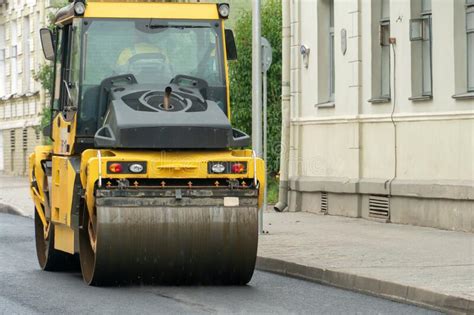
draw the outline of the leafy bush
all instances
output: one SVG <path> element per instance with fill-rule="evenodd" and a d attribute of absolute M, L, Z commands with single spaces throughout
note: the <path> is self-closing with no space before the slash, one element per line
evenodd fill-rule
<path fill-rule="evenodd" d="M 263 3 L 261 11 L 262 15 L 262 36 L 266 38 L 271 44 L 273 51 L 273 62 L 268 72 L 268 169 L 270 173 L 277 173 L 279 168 L 280 148 L 281 118 L 281 41 L 282 23 L 281 0 L 268 0 Z M 235 24 L 234 32 L 236 37 L 236 42 L 238 53 L 238 60 L 229 63 L 232 115 L 232 125 L 250 134 L 251 130 L 252 112 L 251 108 L 252 100 L 252 17 L 250 11 L 243 11 Z"/>

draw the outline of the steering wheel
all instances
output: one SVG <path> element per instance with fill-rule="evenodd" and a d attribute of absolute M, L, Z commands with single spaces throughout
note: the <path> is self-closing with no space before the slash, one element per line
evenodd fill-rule
<path fill-rule="evenodd" d="M 130 58 L 128 60 L 129 67 L 133 64 L 139 61 L 148 60 L 161 60 L 161 63 L 165 63 L 167 58 L 166 57 L 164 54 L 156 52 L 157 53 L 142 53 L 136 54 Z"/>
<path fill-rule="evenodd" d="M 166 77 L 167 79 L 173 76 L 173 69 L 167 61 L 167 59 L 165 55 L 161 53 L 141 53 L 135 55 L 128 60 L 128 68 L 127 73 L 134 73 L 138 80 L 139 81 L 149 81 L 150 78 L 154 77 L 157 79 L 160 77 Z"/>

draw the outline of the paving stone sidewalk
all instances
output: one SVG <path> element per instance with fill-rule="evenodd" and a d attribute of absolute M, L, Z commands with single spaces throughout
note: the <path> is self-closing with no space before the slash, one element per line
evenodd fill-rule
<path fill-rule="evenodd" d="M 264 228 L 269 234 L 262 235 L 259 240 L 258 257 L 258 268 L 360 291 L 452 312 L 474 313 L 474 234 L 403 225 L 380 223 L 366 220 L 299 212 L 286 212 L 282 213 L 266 212 L 264 216 Z"/>
<path fill-rule="evenodd" d="M 34 206 L 32 201 L 30 197 L 29 188 L 28 178 L 23 176 L 14 176 L 0 175 L 0 211 L 7 212 L 18 212 L 19 214 L 24 216 L 33 217 L 34 213 Z"/>

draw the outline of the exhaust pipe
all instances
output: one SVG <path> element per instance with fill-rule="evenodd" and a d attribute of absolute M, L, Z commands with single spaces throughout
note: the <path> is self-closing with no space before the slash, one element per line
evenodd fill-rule
<path fill-rule="evenodd" d="M 170 108 L 170 97 L 172 92 L 172 88 L 169 86 L 165 88 L 165 92 L 163 102 L 163 108 L 168 111 Z"/>

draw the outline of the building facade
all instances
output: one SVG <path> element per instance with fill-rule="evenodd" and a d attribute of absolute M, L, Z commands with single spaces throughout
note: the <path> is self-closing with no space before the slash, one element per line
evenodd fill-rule
<path fill-rule="evenodd" d="M 365 218 L 390 222 L 474 232 L 474 0 L 317 0 L 305 1 L 291 0 L 289 6 L 289 79 L 290 83 L 289 140 L 282 148 L 288 148 L 288 202 L 290 211 L 304 211 Z"/>
<path fill-rule="evenodd" d="M 2 0 L 0 7 L 0 172 L 13 175 L 26 175 L 27 167 L 27 158 L 37 144 L 41 143 L 41 134 L 38 128 L 40 120 L 39 115 L 45 102 L 45 94 L 39 83 L 34 80 L 34 74 L 38 72 L 40 66 L 44 61 L 41 45 L 39 40 L 38 31 L 46 22 L 45 10 L 50 1 L 38 0 L 16 0 L 12 1 Z"/>

